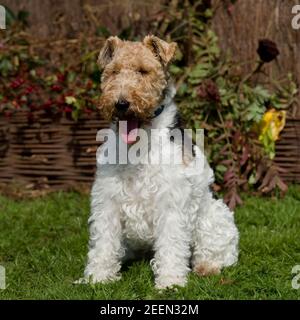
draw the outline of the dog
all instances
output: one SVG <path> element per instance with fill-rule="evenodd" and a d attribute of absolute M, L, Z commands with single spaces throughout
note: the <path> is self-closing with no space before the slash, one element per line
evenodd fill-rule
<path fill-rule="evenodd" d="M 122 263 L 141 251 L 152 250 L 154 256 L 150 263 L 154 272 L 156 288 L 162 289 L 174 286 L 186 286 L 187 276 L 191 269 L 201 276 L 205 276 L 219 273 L 223 267 L 234 265 L 238 259 L 238 248 L 239 234 L 235 224 L 233 214 L 223 202 L 214 198 L 210 188 L 214 180 L 213 172 L 205 159 L 203 170 L 196 169 L 192 164 L 205 153 L 196 145 L 181 164 L 149 164 L 139 163 L 98 165 L 95 180 L 91 193 L 91 214 L 88 221 L 90 233 L 88 260 L 81 282 L 101 283 L 120 279 L 120 271 Z M 169 43 L 153 35 L 148 35 L 140 42 L 124 41 L 115 36 L 107 39 L 99 55 L 98 63 L 103 70 L 101 78 L 101 87 L 102 93 L 99 103 L 99 109 L 103 117 L 111 123 L 111 128 L 127 151 L 136 145 L 139 130 L 143 129 L 147 134 L 157 129 L 168 137 L 170 130 L 178 125 L 178 112 L 173 99 L 176 93 L 168 72 L 168 67 L 175 54 L 177 43 Z M 156 155 L 159 143 L 154 138 L 147 142 L 146 155 Z M 104 157 L 105 149 L 117 144 L 112 138 L 112 142 L 105 142 L 99 149 L 98 157 Z M 127 129 L 118 130 L 122 121 L 127 123 Z M 164 148 L 160 149 L 164 156 L 167 152 Z"/>

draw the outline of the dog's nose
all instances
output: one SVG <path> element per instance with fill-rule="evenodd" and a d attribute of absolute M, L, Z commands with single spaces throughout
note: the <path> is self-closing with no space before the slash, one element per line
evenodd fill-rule
<path fill-rule="evenodd" d="M 130 103 L 126 100 L 122 99 L 124 100 L 119 100 L 115 105 L 116 109 L 119 111 L 123 112 L 127 111 L 130 105 Z"/>

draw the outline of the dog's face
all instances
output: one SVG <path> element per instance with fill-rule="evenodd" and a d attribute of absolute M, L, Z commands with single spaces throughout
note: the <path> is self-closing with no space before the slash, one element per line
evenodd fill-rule
<path fill-rule="evenodd" d="M 99 109 L 104 119 L 109 121 L 116 120 L 123 120 L 140 122 L 147 122 L 152 118 L 154 111 L 159 105 L 163 98 L 166 87 L 168 82 L 167 67 L 175 53 L 176 47 L 176 43 L 168 43 L 154 36 L 146 36 L 142 42 L 137 42 L 123 41 L 116 37 L 111 37 L 107 39 L 99 55 L 98 63 L 103 69 L 101 84 L 102 95 L 100 99 Z"/>

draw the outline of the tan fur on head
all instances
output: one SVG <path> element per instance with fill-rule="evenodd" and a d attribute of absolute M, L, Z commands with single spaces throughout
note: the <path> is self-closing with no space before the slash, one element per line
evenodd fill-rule
<path fill-rule="evenodd" d="M 107 39 L 99 55 L 98 62 L 103 69 L 101 84 L 102 95 L 100 99 L 99 108 L 104 118 L 110 121 L 117 116 L 115 106 L 116 102 L 121 99 L 127 100 L 130 104 L 130 106 L 124 117 L 129 118 L 133 117 L 143 121 L 151 119 L 154 111 L 163 99 L 163 93 L 168 84 L 168 80 L 167 67 L 175 53 L 176 47 L 175 43 L 168 43 L 154 36 L 146 36 L 142 42 L 137 42 L 123 41 L 116 37 L 111 37 Z"/>
<path fill-rule="evenodd" d="M 148 47 L 161 62 L 166 66 L 168 65 L 173 58 L 174 57 L 177 46 L 176 42 L 168 43 L 166 42 L 153 35 L 149 35 L 145 37 L 143 41 L 144 45 Z"/>
<path fill-rule="evenodd" d="M 121 40 L 116 36 L 111 36 L 106 40 L 104 45 L 100 52 L 99 56 L 98 57 L 98 64 L 103 68 L 112 60 L 114 53 L 114 52 L 118 45 L 120 45 Z"/>

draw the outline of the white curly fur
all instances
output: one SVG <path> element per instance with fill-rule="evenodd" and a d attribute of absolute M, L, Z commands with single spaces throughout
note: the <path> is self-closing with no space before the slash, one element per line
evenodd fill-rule
<path fill-rule="evenodd" d="M 136 249 L 149 249 L 154 251 L 154 257 L 151 261 L 157 288 L 165 288 L 174 285 L 185 286 L 190 266 L 201 275 L 219 272 L 222 267 L 229 266 L 237 262 L 238 254 L 238 232 L 234 222 L 233 214 L 222 201 L 214 199 L 209 187 L 214 178 L 211 169 L 206 162 L 203 172 L 199 172 L 195 167 L 183 165 L 110 165 L 102 165 L 98 168 L 91 195 L 91 215 L 89 219 L 90 235 L 88 260 L 83 279 L 95 282 L 104 282 L 120 278 L 120 270 L 122 261 L 132 256 Z M 165 109 L 159 116 L 153 119 L 151 126 L 146 128 L 167 128 L 173 125 L 176 112 L 176 107 L 173 101 L 174 89 L 171 89 L 164 103 Z M 158 152 L 155 145 L 151 145 L 151 153 Z M 198 155 L 203 151 L 197 150 Z"/>

